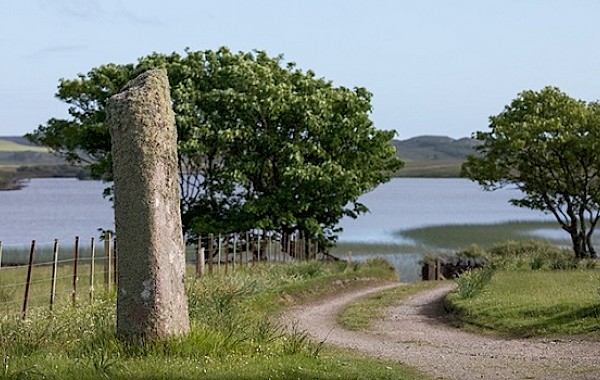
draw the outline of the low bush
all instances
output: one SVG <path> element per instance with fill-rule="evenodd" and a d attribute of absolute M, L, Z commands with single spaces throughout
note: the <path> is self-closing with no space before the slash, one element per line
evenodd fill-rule
<path fill-rule="evenodd" d="M 585 269 L 592 269 L 596 267 L 598 261 L 594 259 L 587 259 L 581 260 L 576 258 L 571 250 L 553 245 L 548 243 L 533 240 L 531 241 L 508 241 L 502 244 L 498 244 L 487 250 L 475 245 L 466 250 L 461 251 L 456 254 L 459 257 L 486 258 L 493 267 L 516 270 L 559 270 L 580 268 Z"/>
<path fill-rule="evenodd" d="M 483 290 L 493 277 L 494 271 L 493 267 L 482 268 L 474 270 L 470 270 L 462 274 L 456 279 L 457 285 L 455 292 L 459 298 L 464 299 L 471 298 Z"/>

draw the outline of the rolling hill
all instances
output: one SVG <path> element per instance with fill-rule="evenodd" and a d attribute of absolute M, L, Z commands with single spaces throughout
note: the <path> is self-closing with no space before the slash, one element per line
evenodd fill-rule
<path fill-rule="evenodd" d="M 455 177 L 459 176 L 461 166 L 467 155 L 475 153 L 473 148 L 477 145 L 477 141 L 469 138 L 455 139 L 443 136 L 420 136 L 404 140 L 396 140 L 392 141 L 397 151 L 397 155 L 405 162 L 405 166 L 397 175 L 401 177 Z M 65 161 L 49 152 L 47 148 L 35 146 L 22 137 L 14 136 L 0 136 L 0 170 L 4 165 L 4 168 L 21 166 L 52 165 L 66 165 Z"/>
<path fill-rule="evenodd" d="M 23 152 L 27 151 L 32 152 L 49 153 L 49 148 L 41 147 L 30 144 L 27 140 L 22 137 L 9 136 L 7 137 L 0 137 L 0 152 Z"/>
<path fill-rule="evenodd" d="M 65 160 L 52 154 L 48 148 L 36 146 L 30 143 L 22 137 L 12 136 L 8 136 L 4 137 L 0 137 L 0 166 L 20 166 L 43 165 L 62 165 L 66 164 Z"/>
<path fill-rule="evenodd" d="M 395 140 L 392 142 L 397 151 L 397 156 L 405 162 L 405 167 L 396 176 L 401 177 L 459 177 L 461 167 L 467 156 L 476 153 L 474 148 L 478 143 L 477 141 L 469 138 L 455 139 L 443 136 L 420 136 L 404 140 Z"/>
<path fill-rule="evenodd" d="M 477 141 L 469 138 L 453 139 L 449 137 L 441 136 L 421 136 L 403 140 L 395 140 L 391 143 L 396 147 L 398 156 L 402 159 L 408 161 L 424 161 L 465 160 L 467 155 L 475 153 L 474 148 L 477 144 Z"/>

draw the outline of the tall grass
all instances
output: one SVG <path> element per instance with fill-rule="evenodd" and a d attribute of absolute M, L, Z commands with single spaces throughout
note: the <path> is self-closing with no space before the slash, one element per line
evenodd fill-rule
<path fill-rule="evenodd" d="M 192 328 L 188 336 L 167 341 L 141 342 L 129 344 L 117 339 L 115 328 L 115 293 L 107 293 L 90 303 L 79 304 L 76 308 L 65 306 L 51 313 L 44 309 L 35 309 L 28 320 L 6 317 L 0 320 L 0 358 L 5 362 L 0 372 L 0 379 L 34 378 L 57 379 L 236 379 L 364 379 L 420 379 L 420 375 L 397 364 L 375 361 L 333 350 L 310 340 L 303 331 L 286 332 L 271 318 L 281 308 L 299 298 L 315 296 L 330 289 L 335 279 L 351 280 L 359 277 L 378 278 L 391 278 L 393 274 L 387 264 L 378 261 L 362 264 L 331 263 L 327 264 L 312 262 L 278 264 L 264 264 L 237 269 L 235 274 L 206 276 L 200 279 L 188 279 L 186 286 L 188 293 Z"/>
<path fill-rule="evenodd" d="M 480 293 L 491 280 L 494 274 L 493 266 L 484 268 L 468 271 L 459 276 L 456 280 L 457 284 L 455 291 L 456 296 L 461 299 L 469 299 Z"/>

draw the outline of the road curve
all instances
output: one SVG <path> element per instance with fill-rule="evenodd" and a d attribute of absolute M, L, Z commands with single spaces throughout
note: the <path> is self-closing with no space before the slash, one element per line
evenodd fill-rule
<path fill-rule="evenodd" d="M 390 309 L 385 318 L 370 332 L 356 332 L 343 329 L 336 322 L 336 316 L 345 306 L 365 296 L 401 285 L 396 283 L 353 290 L 292 308 L 282 316 L 283 323 L 290 328 L 306 332 L 314 340 L 357 350 L 371 356 L 395 360 L 415 367 L 436 378 L 468 380 L 473 379 L 557 379 L 573 380 L 586 379 L 600 379 L 600 343 L 592 341 L 528 339 L 509 340 L 478 335 L 464 332 L 444 324 L 440 317 L 442 311 L 441 302 L 452 288 L 454 284 L 444 284 L 435 289 L 418 293 L 400 305 Z"/>

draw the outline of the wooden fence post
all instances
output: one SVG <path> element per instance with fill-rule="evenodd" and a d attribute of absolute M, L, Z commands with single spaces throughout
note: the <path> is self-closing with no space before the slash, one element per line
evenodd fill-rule
<path fill-rule="evenodd" d="M 222 240 L 221 234 L 218 234 L 217 256 L 217 269 L 220 275 L 221 260 Z"/>
<path fill-rule="evenodd" d="M 225 248 L 224 247 L 225 253 L 225 273 L 226 275 L 229 268 L 229 240 L 225 240 L 224 242 Z M 225 239 L 227 239 L 227 235 L 225 235 Z"/>
<path fill-rule="evenodd" d="M 110 289 L 110 241 L 111 239 L 110 232 L 105 232 L 104 237 L 104 281 L 105 289 L 108 290 Z"/>
<path fill-rule="evenodd" d="M 246 265 L 250 264 L 249 263 L 249 256 L 250 244 L 249 231 L 246 231 L 245 251 L 246 261 Z"/>
<path fill-rule="evenodd" d="M 231 259 L 231 271 L 234 272 L 235 272 L 235 261 L 236 247 L 237 243 L 235 240 L 235 233 L 232 233 L 231 236 L 231 245 L 232 243 L 231 251 L 233 256 Z"/>
<path fill-rule="evenodd" d="M 239 260 L 238 263 L 240 267 L 241 268 L 242 268 L 243 262 L 243 254 L 244 250 L 242 245 L 240 244 Z M 241 243 L 241 236 L 240 238 L 239 237 Z"/>
<path fill-rule="evenodd" d="M 264 252 L 264 257 L 262 254 L 261 256 L 261 261 L 265 260 L 268 261 L 269 250 L 268 239 L 268 232 L 265 230 L 264 229 L 262 235 L 263 248 Z"/>
<path fill-rule="evenodd" d="M 280 254 L 281 260 L 285 262 L 286 260 L 285 254 L 287 251 L 286 244 L 287 238 L 287 234 L 283 231 L 282 230 L 281 237 L 281 241 Z"/>
<path fill-rule="evenodd" d="M 89 291 L 90 301 L 93 301 L 94 297 L 94 287 L 95 265 L 95 241 L 94 237 L 92 237 L 90 243 L 90 260 L 91 258 L 90 265 L 90 270 Z"/>
<path fill-rule="evenodd" d="M 260 261 L 261 243 L 260 233 L 257 233 L 256 236 L 256 249 L 257 255 L 256 255 L 254 264 L 256 264 Z M 254 259 L 254 254 L 253 257 Z"/>
<path fill-rule="evenodd" d="M 256 265 L 256 261 L 254 258 L 254 251 L 256 251 L 256 246 L 258 242 L 257 240 L 256 242 L 256 231 L 254 230 L 252 230 L 252 236 L 251 241 L 252 239 L 252 244 L 250 247 L 250 256 L 252 259 L 252 265 Z"/>
<path fill-rule="evenodd" d="M 272 243 L 272 233 L 270 230 L 268 233 L 268 244 L 267 257 L 267 261 L 273 261 L 273 255 L 272 248 L 273 250 Z"/>
<path fill-rule="evenodd" d="M 236 238 L 236 234 L 234 233 L 231 234 L 232 238 L 232 261 L 231 259 L 232 272 L 236 271 L 235 270 L 236 256 L 237 251 L 236 246 L 237 245 Z"/>
<path fill-rule="evenodd" d="M 113 284 L 116 290 L 118 283 L 118 252 L 117 239 L 115 236 L 113 239 L 113 248 L 112 252 L 113 264 Z"/>
<path fill-rule="evenodd" d="M 202 246 L 202 239 L 200 235 L 198 238 L 198 242 L 196 258 L 196 277 L 199 278 L 203 276 L 204 275 L 205 265 L 204 249 Z"/>
<path fill-rule="evenodd" d="M 294 261 L 299 261 L 301 260 L 300 251 L 300 240 L 299 233 L 300 232 L 296 231 L 294 233 L 294 238 L 293 242 L 294 246 Z"/>
<path fill-rule="evenodd" d="M 283 250 L 282 254 L 283 258 L 283 261 L 286 262 L 288 257 L 292 258 L 291 257 L 290 250 L 291 244 L 290 240 L 290 236 L 287 232 L 282 235 L 283 245 Z"/>
<path fill-rule="evenodd" d="M 27 308 L 28 304 L 31 281 L 33 263 L 35 250 L 35 240 L 32 240 L 30 251 L 28 269 L 27 276 L 26 285 L 23 304 L 22 311 L 22 319 L 26 319 L 27 315 Z"/>
<path fill-rule="evenodd" d="M 211 274 L 213 273 L 214 265 L 214 234 L 211 233 L 210 236 L 209 255 L 209 273 Z"/>
<path fill-rule="evenodd" d="M 50 304 L 50 310 L 52 311 L 55 300 L 56 288 L 57 269 L 58 263 L 59 244 L 58 239 L 55 239 L 53 249 L 53 259 L 52 274 L 51 281 Z"/>
<path fill-rule="evenodd" d="M 444 277 L 442 274 L 442 259 L 438 257 L 436 261 L 435 270 L 435 279 L 439 281 L 444 279 Z"/>
<path fill-rule="evenodd" d="M 0 270 L 2 267 L 2 258 L 3 246 L 2 241 L 0 241 Z"/>
<path fill-rule="evenodd" d="M 79 250 L 79 239 L 78 235 L 75 239 L 74 256 L 73 272 L 72 291 L 72 302 L 74 306 L 76 303 L 77 284 L 78 280 L 78 272 Z"/>

